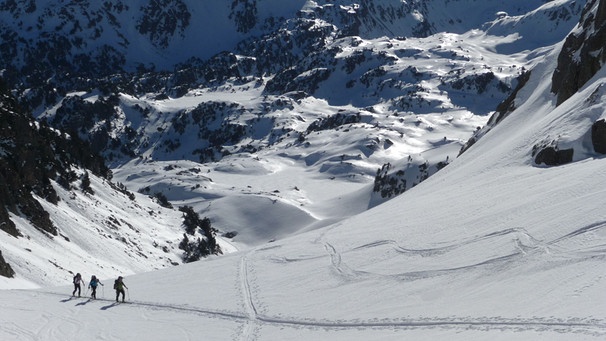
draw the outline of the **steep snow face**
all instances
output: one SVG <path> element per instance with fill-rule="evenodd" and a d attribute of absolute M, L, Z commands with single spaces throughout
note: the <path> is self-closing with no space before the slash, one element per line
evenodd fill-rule
<path fill-rule="evenodd" d="M 553 66 L 553 72 L 550 89 L 556 96 L 556 105 L 562 107 L 557 109 L 559 126 L 550 121 L 542 120 L 544 127 L 541 138 L 533 142 L 532 157 L 535 165 L 544 166 L 560 165 L 583 160 L 596 154 L 601 155 L 606 154 L 605 118 L 599 104 L 604 92 L 602 83 L 590 83 L 589 80 L 594 76 L 599 77 L 606 56 L 601 52 L 604 38 L 604 2 L 590 1 L 584 9 L 580 24 L 567 37 L 558 53 L 557 64 Z M 521 103 L 525 103 L 534 84 L 526 84 L 530 78 L 530 73 L 525 73 L 520 79 L 520 85 L 525 84 L 523 89 L 518 88 L 499 107 L 487 126 L 476 132 L 470 142 L 475 141 L 499 123 Z M 592 84 L 592 94 L 586 98 L 582 106 L 576 101 L 569 103 L 565 102 L 588 84 Z M 567 110 L 576 110 L 581 112 L 571 114 Z M 584 117 L 581 122 L 577 117 Z"/>
<path fill-rule="evenodd" d="M 16 272 L 15 278 L 11 279 L 0 277 L 0 286 L 4 288 L 21 288 L 46 286 L 69 282 L 72 276 L 79 272 L 91 272 L 102 278 L 118 273 L 127 273 L 144 272 L 180 264 L 182 251 L 177 248 L 184 232 L 180 212 L 163 208 L 144 196 L 138 195 L 132 198 L 124 193 L 114 189 L 104 180 L 91 176 L 91 189 L 94 194 L 75 189 L 68 191 L 59 185 L 54 186 L 59 198 L 58 204 L 52 204 L 41 198 L 36 198 L 47 212 L 57 229 L 57 236 L 53 237 L 36 229 L 26 218 L 12 215 L 11 219 L 16 225 L 22 236 L 16 238 L 4 233 L 0 234 L 3 256 Z"/>

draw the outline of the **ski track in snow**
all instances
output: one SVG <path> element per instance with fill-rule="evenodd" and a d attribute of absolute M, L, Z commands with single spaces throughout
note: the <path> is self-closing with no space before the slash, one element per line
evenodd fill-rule
<path fill-rule="evenodd" d="M 419 254 L 423 256 L 428 256 L 445 253 L 458 248 L 492 238 L 501 236 L 510 235 L 521 234 L 538 244 L 540 242 L 533 237 L 523 228 L 509 228 L 502 230 L 493 232 L 477 237 L 453 244 L 435 248 L 421 249 L 413 249 L 405 248 L 396 243 L 396 241 L 390 240 L 377 241 L 354 248 L 354 250 L 361 249 L 389 244 L 394 245 L 396 250 L 401 253 L 406 253 Z"/>
<path fill-rule="evenodd" d="M 241 287 L 246 313 L 248 320 L 245 325 L 242 337 L 243 341 L 255 339 L 254 335 L 256 330 L 257 322 L 259 319 L 257 310 L 253 301 L 252 291 L 251 293 L 249 278 L 248 275 L 248 258 L 247 258 L 250 253 L 244 255 L 241 259 L 240 264 L 240 275 Z"/>
<path fill-rule="evenodd" d="M 596 231 L 602 228 L 606 228 L 606 221 L 600 221 L 602 222 L 597 222 L 593 224 L 588 225 L 578 229 L 552 241 L 548 244 L 555 244 L 565 240 L 580 236 L 581 235 L 591 232 Z"/>
<path fill-rule="evenodd" d="M 212 318 L 223 319 L 243 323 L 243 327 L 240 332 L 240 340 L 256 340 L 260 326 L 266 325 L 282 327 L 316 329 L 320 328 L 329 330 L 372 329 L 406 330 L 423 328 L 428 330 L 433 328 L 471 330 L 508 330 L 518 332 L 532 331 L 536 332 L 549 331 L 565 334 L 585 335 L 595 337 L 606 337 L 606 320 L 592 317 L 570 317 L 566 319 L 551 317 L 536 317 L 526 318 L 522 317 L 506 318 L 500 316 L 468 317 L 451 316 L 447 317 L 404 317 L 400 319 L 374 319 L 368 320 L 356 319 L 335 321 L 307 319 L 287 319 L 263 315 L 259 314 L 255 302 L 249 275 L 249 265 L 248 258 L 254 250 L 242 256 L 239 265 L 239 283 L 243 296 L 244 312 L 223 311 L 185 305 L 177 305 L 149 302 L 139 300 L 127 302 L 124 307 L 130 309 L 141 309 L 164 310 L 188 314 L 197 314 Z M 341 254 L 329 243 L 324 243 L 325 247 L 330 256 L 331 262 L 339 275 L 347 277 L 360 275 L 345 265 L 341 262 Z M 76 331 L 79 323 L 75 318 L 65 317 L 60 331 L 52 330 L 63 335 L 73 335 L 70 330 Z M 89 299 L 75 304 L 84 308 L 97 301 L 111 303 L 98 308 L 103 310 L 124 305 L 109 299 L 101 299 L 93 300 Z M 34 291 L 41 294 L 65 297 L 63 293 L 44 291 Z M 81 298 L 68 298 L 59 302 L 67 303 Z"/>
<path fill-rule="evenodd" d="M 363 273 L 357 272 L 346 265 L 342 262 L 341 253 L 337 252 L 334 246 L 329 243 L 325 243 L 325 247 L 330 256 L 331 261 L 333 269 L 335 269 L 336 273 L 341 277 L 346 279 L 350 279 L 359 278 Z"/>
<path fill-rule="evenodd" d="M 487 259 L 474 263 L 453 267 L 386 275 L 354 270 L 343 263 L 341 254 L 329 242 L 324 242 L 326 249 L 330 256 L 333 267 L 338 275 L 346 279 L 365 277 L 382 277 L 389 278 L 394 277 L 399 279 L 410 280 L 437 276 L 460 271 L 465 271 L 470 269 L 501 264 L 514 261 L 531 253 L 544 254 L 552 256 L 559 255 L 564 260 L 579 260 L 593 258 L 606 258 L 606 244 L 592 245 L 570 249 L 558 244 L 562 243 L 606 227 L 606 222 L 599 222 L 578 229 L 567 234 L 550 241 L 542 241 L 533 237 L 525 228 L 510 228 L 493 232 L 442 246 L 434 248 L 414 249 L 404 247 L 394 240 L 379 240 L 349 249 L 342 252 L 353 252 L 388 245 L 397 253 L 408 255 L 418 255 L 424 257 L 440 256 L 456 250 L 466 246 L 477 244 L 480 246 L 483 241 L 506 236 L 511 236 L 511 241 L 517 246 L 513 252 Z"/>
<path fill-rule="evenodd" d="M 78 302 L 74 305 L 83 308 L 96 307 L 95 302 L 109 303 L 98 308 L 102 311 L 116 307 L 131 309 L 163 310 L 186 314 L 196 314 L 210 318 L 227 320 L 241 324 L 236 333 L 236 339 L 247 341 L 258 339 L 263 325 L 283 328 L 336 330 L 369 329 L 388 330 L 437 329 L 490 331 L 491 330 L 522 332 L 543 332 L 547 331 L 565 334 L 584 335 L 594 337 L 606 337 L 606 320 L 591 316 L 562 318 L 550 317 L 514 317 L 510 318 L 499 316 L 466 317 L 450 316 L 446 317 L 430 316 L 373 319 L 351 318 L 347 320 L 317 320 L 311 317 L 299 319 L 277 317 L 259 313 L 258 304 L 263 304 L 255 298 L 255 293 L 250 258 L 257 250 L 253 249 L 242 255 L 239 263 L 237 285 L 239 289 L 243 305 L 243 311 L 225 311 L 193 306 L 141 301 L 137 300 L 128 302 L 124 306 L 109 299 L 100 299 L 96 300 L 75 298 L 61 299 L 61 303 Z M 513 228 L 501 230 L 431 248 L 412 249 L 404 247 L 393 240 L 380 240 L 348 249 L 343 252 L 353 252 L 387 245 L 400 254 L 420 255 L 424 257 L 439 256 L 465 246 L 473 245 L 490 239 L 508 236 L 519 247 L 517 252 L 488 259 L 478 263 L 445 269 L 437 269 L 388 275 L 377 274 L 358 270 L 347 265 L 342 258 L 342 253 L 322 236 L 316 240 L 326 251 L 335 275 L 346 281 L 377 277 L 389 277 L 408 280 L 441 275 L 445 273 L 489 265 L 496 263 L 513 261 L 532 251 L 553 255 L 558 253 L 566 258 L 590 258 L 606 256 L 604 245 L 595 245 L 578 249 L 570 249 L 560 244 L 606 227 L 606 222 L 599 222 L 578 229 L 567 234 L 547 241 L 536 239 L 523 228 Z M 56 329 L 56 321 L 52 322 L 50 318 L 42 316 L 47 322 L 42 329 L 43 334 L 58 338 L 66 335 L 76 337 L 79 321 L 75 316 L 63 316 L 60 329 Z M 34 291 L 41 294 L 65 297 L 64 293 L 45 291 Z M 21 335 L 30 334 L 13 325 L 10 330 Z"/>

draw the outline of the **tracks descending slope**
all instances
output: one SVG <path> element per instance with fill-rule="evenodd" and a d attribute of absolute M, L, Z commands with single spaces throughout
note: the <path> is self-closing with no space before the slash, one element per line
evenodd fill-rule
<path fill-rule="evenodd" d="M 362 329 L 385 330 L 399 330 L 403 332 L 420 328 L 427 329 L 440 328 L 438 329 L 496 331 L 508 330 L 521 333 L 526 332 L 542 332 L 547 331 L 565 335 L 585 335 L 597 339 L 606 337 L 606 319 L 590 317 L 572 317 L 566 318 L 544 317 L 520 317 L 510 318 L 498 316 L 462 317 L 452 316 L 446 317 L 432 316 L 405 317 L 393 319 L 355 319 L 332 321 L 310 317 L 302 319 L 285 318 L 260 314 L 257 309 L 251 288 L 250 275 L 249 253 L 241 258 L 239 265 L 240 283 L 245 312 L 224 311 L 200 307 L 195 307 L 185 304 L 170 304 L 135 300 L 124 305 L 118 304 L 121 309 L 139 309 L 164 310 L 186 314 L 198 314 L 209 318 L 224 319 L 243 324 L 239 340 L 254 340 L 259 339 L 260 329 L 264 326 L 271 326 L 285 328 L 316 330 L 358 330 Z M 38 294 L 65 297 L 64 293 L 40 290 L 34 292 Z M 96 301 L 110 304 L 97 308 L 104 311 L 116 304 L 111 300 L 100 299 Z M 97 305 L 78 305 L 78 309 L 88 309 Z M 335 250 L 327 245 L 332 257 L 338 257 Z M 72 299 L 64 299 L 59 302 L 68 302 Z M 32 292 L 24 289 L 20 292 Z"/>
<path fill-rule="evenodd" d="M 244 341 L 249 340 L 255 340 L 254 336 L 256 328 L 258 321 L 258 314 L 257 310 L 253 301 L 252 293 L 250 287 L 248 272 L 248 255 L 250 254 L 245 254 L 240 261 L 240 273 L 241 289 L 246 312 L 247 320 L 245 324 L 241 339 Z"/>

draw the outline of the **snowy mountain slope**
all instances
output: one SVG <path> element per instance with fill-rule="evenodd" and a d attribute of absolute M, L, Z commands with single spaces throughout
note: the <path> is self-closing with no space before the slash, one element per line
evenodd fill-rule
<path fill-rule="evenodd" d="M 6 44 L 26 42 L 20 52 L 38 61 L 53 60 L 52 69 L 40 64 L 34 70 L 58 74 L 44 74 L 44 86 L 17 84 L 13 93 L 24 95 L 24 104 L 37 103 L 36 117 L 66 132 L 77 132 L 108 158 L 118 181 L 143 194 L 168 198 L 174 206 L 191 205 L 234 245 L 222 244 L 226 250 L 242 249 L 328 225 L 361 212 L 419 184 L 454 159 L 464 142 L 516 85 L 516 77 L 541 59 L 564 27 L 571 27 L 580 13 L 580 3 L 570 1 L 509 3 L 456 1 L 447 3 L 448 11 L 444 13 L 438 2 L 363 1 L 358 8 L 346 2 L 304 2 L 248 1 L 191 3 L 182 1 L 90 4 L 86 1 L 62 5 L 51 1 L 6 3 L 2 13 L 11 32 L 4 35 Z M 144 261 L 138 252 L 164 253 L 151 236 L 132 237 L 136 242 L 123 245 L 122 252 L 134 252 L 134 257 L 101 256 L 114 253 L 95 249 L 91 258 L 102 258 L 97 265 L 87 259 L 88 269 L 102 275 L 110 262 L 124 273 L 150 270 L 178 260 L 159 254 Z M 131 221 L 108 213 L 74 223 L 74 216 L 81 216 L 77 200 L 68 211 L 45 205 L 57 225 L 97 226 L 88 243 L 108 240 L 106 229 L 115 221 Z M 220 39 L 230 44 L 246 37 L 231 52 L 220 53 L 205 61 L 203 53 L 185 63 L 195 39 L 197 47 L 214 45 L 204 39 Z M 541 22 L 547 32 L 543 41 L 525 41 L 529 29 L 511 33 L 531 22 L 528 18 L 552 18 Z M 79 76 L 73 61 L 95 60 L 95 52 L 111 70 L 88 69 L 95 77 Z M 25 277 L 35 283 L 62 283 L 67 275 L 63 264 L 45 278 Z M 182 235 L 178 213 L 169 211 L 170 240 L 177 242 Z M 5 64 L 4 76 L 32 63 Z M 413 28 L 431 18 L 430 31 L 414 33 Z M 152 72 L 151 62 L 160 69 L 177 63 L 175 72 Z M 503 45 L 519 53 L 532 44 L 533 52 L 506 54 L 499 50 Z M 61 35 L 74 40 L 66 46 L 53 44 Z M 13 259 L 22 259 L 24 252 L 12 243 Z M 473 20 L 461 20 L 466 13 L 460 8 L 474 8 Z M 27 46 L 37 46 L 43 57 L 29 54 Z M 122 72 L 139 64 L 146 66 L 133 73 Z M 498 35 L 487 34 L 477 28 L 497 30 Z M 248 219 L 259 211 L 264 213 L 262 219 Z M 494 15 L 502 9 L 511 16 Z M 61 51 L 61 58 L 53 57 L 52 51 Z M 125 208 L 119 216 L 131 216 Z M 10 63 L 22 60 L 13 55 Z M 210 14 L 213 20 L 199 20 Z M 70 69 L 63 74 L 57 67 Z M 269 17 L 281 18 L 272 23 Z"/>
<path fill-rule="evenodd" d="M 141 0 L 124 2 L 120 0 L 103 2 L 89 1 L 66 2 L 53 0 L 8 2 L 0 6 L 4 30 L 18 37 L 17 41 L 26 49 L 11 51 L 15 61 L 21 61 L 20 67 L 28 67 L 31 50 L 44 41 L 51 46 L 61 44 L 68 49 L 64 60 L 78 64 L 77 59 L 90 53 L 89 57 L 115 57 L 119 68 L 133 69 L 139 65 L 146 67 L 152 65 L 159 68 L 167 69 L 194 56 L 205 59 L 223 50 L 231 50 L 237 42 L 245 37 L 252 27 L 248 27 L 246 21 L 253 21 L 254 26 L 263 24 L 266 19 L 292 17 L 305 2 L 300 0 L 285 2 L 265 0 L 254 4 L 254 10 L 247 11 L 247 1 L 191 1 L 173 0 L 153 1 Z M 169 52 L 181 51 L 176 57 Z M 49 56 L 58 51 L 45 51 Z"/>
<path fill-rule="evenodd" d="M 56 97 L 60 101 L 37 109 L 36 116 L 63 130 L 76 129 L 117 166 L 137 156 L 159 159 L 186 159 L 205 162 L 218 160 L 228 154 L 253 153 L 266 148 L 281 148 L 293 145 L 314 144 L 312 131 L 338 129 L 346 122 L 369 129 L 368 124 L 377 126 L 379 133 L 369 132 L 369 148 L 353 146 L 366 155 L 373 154 L 384 138 L 387 144 L 397 144 L 397 136 L 410 136 L 406 144 L 418 144 L 417 137 L 445 123 L 443 117 L 453 125 L 451 136 L 444 131 L 437 139 L 455 143 L 462 135 L 464 141 L 471 131 L 486 121 L 484 116 L 515 87 L 515 79 L 524 68 L 532 65 L 532 59 L 542 54 L 539 49 L 533 56 L 494 54 L 495 46 L 506 44 L 517 46 L 519 38 L 501 29 L 502 36 L 488 36 L 478 31 L 460 35 L 441 33 L 427 38 L 402 40 L 395 37 L 367 39 L 352 36 L 338 37 L 343 34 L 339 19 L 329 14 L 336 4 L 309 4 L 304 9 L 312 17 L 292 19 L 274 32 L 242 42 L 235 53 L 220 54 L 201 64 L 183 64 L 175 74 L 151 73 L 135 76 L 124 75 L 98 80 L 85 86 L 82 91 Z M 405 14 L 421 5 L 386 1 L 372 5 L 368 3 L 356 10 L 340 4 L 339 11 L 348 11 L 361 20 L 374 11 Z M 570 27 L 581 9 L 569 2 L 560 1 L 543 11 L 533 2 L 536 12 L 546 16 L 554 8 L 571 14 L 544 23 L 545 27 Z M 494 2 L 486 2 L 481 6 L 482 11 L 502 6 Z M 372 162 L 372 172 L 388 162 Z M 439 162 L 455 156 L 447 151 Z M 98 81 L 101 92 L 89 89 Z M 330 120 L 335 113 L 346 115 L 340 119 Z M 521 12 L 529 3 L 509 12 Z M 471 5 L 464 1 L 456 3 L 463 7 Z M 384 10 L 404 6 L 407 10 Z M 408 188 L 418 180 L 408 179 Z M 337 150 L 330 158 L 342 157 Z M 475 27 L 482 23 L 466 23 Z M 537 42 L 534 48 L 545 46 Z M 424 145 L 415 150 L 427 150 Z"/>
<path fill-rule="evenodd" d="M 576 18 L 584 6 L 586 2 L 547 1 L 542 6 L 516 15 L 506 12 L 499 13 L 499 19 L 492 22 L 487 22 L 483 28 L 488 34 L 499 36 L 506 36 L 513 35 L 517 38 L 515 44 L 510 45 L 506 44 L 498 46 L 497 50 L 502 53 L 506 54 L 520 52 L 527 50 L 532 50 L 539 46 L 546 46 L 560 42 L 562 35 L 567 35 L 570 30 L 568 25 L 562 24 L 570 20 Z"/>
<path fill-rule="evenodd" d="M 555 50 L 535 67 L 528 85 L 520 93 L 526 101 L 449 166 L 408 192 L 370 210 L 330 226 L 226 256 L 125 278 L 131 304 L 115 305 L 109 286 L 103 294 L 111 301 L 69 299 L 70 287 L 0 292 L 6 303 L 0 326 L 1 336 L 20 339 L 80 337 L 122 338 L 137 335 L 154 340 L 210 338 L 232 340 L 318 339 L 347 340 L 453 339 L 540 340 L 601 340 L 606 334 L 606 310 L 600 303 L 605 287 L 605 214 L 599 208 L 606 186 L 605 160 L 596 154 L 560 167 L 544 167 L 533 164 L 532 145 L 549 131 L 586 126 L 586 101 L 606 79 L 604 69 L 563 105 L 557 106 L 549 85 L 558 54 Z M 263 211 L 249 217 L 251 221 L 264 215 Z"/>
<path fill-rule="evenodd" d="M 350 47 L 344 41 L 335 43 L 344 50 L 336 58 L 338 62 L 330 78 L 321 83 L 312 98 L 292 99 L 289 95 L 261 96 L 261 89 L 251 85 L 229 87 L 233 92 L 226 99 L 221 91 L 193 91 L 184 97 L 151 102 L 151 112 L 163 110 L 162 120 L 144 129 L 154 134 L 139 134 L 145 139 L 135 154 L 144 154 L 147 160 L 167 160 L 159 164 L 130 163 L 114 170 L 120 182 L 131 184 L 130 178 L 149 173 L 148 168 L 161 169 L 175 157 L 207 160 L 217 157 L 217 162 L 202 168 L 204 174 L 227 163 L 248 173 L 265 163 L 292 164 L 315 178 L 337 181 L 354 182 L 350 185 L 356 192 L 361 184 L 373 184 L 378 198 L 366 196 L 366 203 L 357 205 L 342 214 L 329 213 L 332 219 L 349 216 L 392 196 L 413 187 L 455 158 L 462 144 L 473 130 L 484 124 L 493 99 L 503 99 L 506 93 L 498 90 L 498 84 L 507 87 L 501 80 L 510 81 L 523 66 L 532 67 L 534 60 L 526 60 L 521 56 L 504 56 L 495 54 L 490 50 L 505 39 L 472 32 L 461 36 L 442 34 L 422 39 L 361 41 L 361 45 Z M 316 218 L 327 215 L 316 211 L 335 211 L 339 205 L 328 200 L 335 197 L 330 191 L 323 195 L 323 188 L 312 191 L 299 181 L 292 181 L 281 187 L 269 181 L 263 181 L 261 197 L 285 200 L 297 211 L 302 208 Z M 225 203 L 228 192 L 208 194 L 214 190 L 198 188 L 190 192 L 199 193 L 198 209 L 209 215 L 222 232 L 239 231 L 239 239 L 264 241 L 270 238 L 263 233 L 264 227 L 257 224 L 250 228 L 240 219 L 229 220 L 223 217 L 223 210 L 214 211 L 219 200 Z M 232 177 L 219 177 L 210 172 L 209 176 L 219 187 L 233 188 L 236 195 L 228 200 L 233 207 L 244 207 L 260 193 L 247 187 L 257 188 L 258 180 L 249 179 L 240 186 L 240 181 Z M 383 63 L 379 58 L 386 52 L 395 59 L 393 66 L 378 68 L 388 70 L 378 79 L 367 77 L 368 84 L 363 84 L 365 71 Z M 347 59 L 366 54 L 363 70 L 346 74 Z M 275 222 L 285 231 L 298 231 L 311 223 L 306 218 L 295 226 L 282 222 Z M 286 178 L 301 171 L 288 167 L 282 170 L 269 172 Z M 215 140 L 226 141 L 219 150 L 203 137 L 217 133 Z M 167 174 L 173 187 L 182 181 L 176 170 Z M 468 57 L 452 60 L 451 50 L 468 53 Z M 282 209 L 265 208 L 270 215 L 279 215 Z M 180 200 L 179 195 L 162 190 L 172 200 Z M 351 83 L 349 90 L 341 92 L 333 91 Z M 212 113 L 210 121 L 197 112 Z M 200 146 L 209 145 L 206 154 L 199 152 Z M 185 181 L 185 188 L 197 186 L 194 182 Z M 409 95 L 400 95 L 407 87 L 412 89 Z M 199 106 L 185 112 L 178 108 Z M 132 183 L 133 188 L 144 188 L 139 183 Z M 288 199 L 292 192 L 297 197 L 295 201 Z M 163 176 L 159 171 L 152 171 L 159 174 L 150 180 Z M 537 58 L 545 52 L 537 52 L 533 58 Z M 146 120 L 130 118 L 136 123 Z M 152 136 L 155 141 L 150 143 L 147 136 Z M 129 126 L 125 121 L 116 126 Z M 252 235 L 260 231 L 261 238 Z"/>
<path fill-rule="evenodd" d="M 131 193 L 121 184 L 111 183 L 112 172 L 106 167 L 102 158 L 91 151 L 88 145 L 74 136 L 55 130 L 25 114 L 2 83 L 0 97 L 0 168 L 1 200 L 0 221 L 2 251 L 0 255 L 1 287 L 38 287 L 63 283 L 84 267 L 99 273 L 113 274 L 117 271 L 128 273 L 146 271 L 179 264 L 184 262 L 182 240 L 186 231 L 183 213 L 165 209 L 145 196 Z M 226 253 L 234 249 L 226 244 Z"/>
<path fill-rule="evenodd" d="M 110 281 L 124 269 L 103 272 L 101 294 L 109 302 L 70 298 L 71 287 L 0 291 L 5 306 L 0 314 L 0 336 L 7 339 L 123 338 L 259 340 L 292 339 L 369 340 L 434 339 L 559 340 L 602 340 L 606 334 L 606 310 L 603 305 L 606 236 L 604 211 L 600 209 L 606 186 L 605 158 L 590 145 L 592 125 L 603 117 L 606 75 L 603 67 L 562 104 L 552 92 L 552 79 L 563 43 L 539 51 L 544 58 L 530 59 L 531 71 L 525 85 L 517 92 L 510 111 L 449 166 L 395 198 L 355 215 L 372 201 L 365 181 L 334 181 L 348 173 L 317 164 L 324 155 L 319 147 L 308 155 L 288 154 L 289 149 L 263 149 L 254 156 L 230 155 L 220 161 L 197 166 L 189 161 L 134 161 L 116 170 L 116 178 L 129 181 L 135 188 L 160 187 L 175 202 L 191 203 L 205 212 L 226 213 L 225 221 L 234 214 L 230 189 L 246 199 L 256 195 L 247 208 L 246 223 L 262 222 L 266 230 L 256 239 L 241 230 L 233 239 L 243 251 L 186 265 L 126 277 L 129 304 L 114 304 Z M 554 167 L 536 161 L 535 148 L 555 139 L 560 146 L 573 148 L 573 161 Z M 301 219 L 302 213 L 309 217 L 310 231 L 264 243 L 272 235 L 268 215 L 285 221 Z M 323 201 L 341 207 L 336 217 L 327 216 L 329 207 L 319 207 Z M 199 199 L 220 198 L 218 211 L 213 210 L 214 202 Z M 604 1 L 591 2 L 591 11 L 597 11 Z M 318 144 L 335 143 L 333 139 L 318 137 Z M 93 267 L 82 263 L 86 279 Z M 277 212 L 267 213 L 268 201 Z M 298 166 L 297 162 L 312 166 L 312 170 Z M 338 200 L 346 200 L 351 214 Z M 16 263 L 26 269 L 25 259 Z M 335 223 L 314 229 L 331 220 Z"/>
<path fill-rule="evenodd" d="M 138 66 L 168 69 L 193 57 L 206 59 L 222 51 L 230 51 L 241 39 L 264 33 L 290 18 L 307 14 L 330 22 L 352 35 L 359 35 L 365 38 L 375 38 L 383 36 L 424 36 L 443 31 L 466 32 L 494 20 L 496 12 L 506 12 L 513 16 L 523 15 L 542 5 L 545 1 L 537 0 L 504 4 L 499 1 L 460 0 L 447 2 L 433 1 L 426 2 L 416 1 L 403 2 L 394 0 L 365 1 L 355 4 L 348 1 L 250 1 L 244 0 L 203 2 L 175 0 L 151 1 L 141 0 L 125 2 L 118 0 L 102 2 L 82 1 L 68 3 L 54 0 L 7 2 L 0 7 L 5 42 L 15 45 L 3 52 L 3 62 L 18 69 L 5 71 L 11 73 L 23 68 L 27 69 L 35 57 L 43 57 L 38 62 L 55 59 L 77 66 L 71 72 L 91 72 L 79 67 L 95 65 L 95 71 L 101 71 L 103 67 L 101 58 L 107 58 L 120 69 L 131 70 Z M 44 45 L 51 49 L 35 52 L 36 48 Z M 348 26 L 357 27 L 353 32 Z"/>
<path fill-rule="evenodd" d="M 342 122 L 329 122 L 334 113 L 348 112 L 345 120 L 368 129 L 370 124 L 379 127 L 379 132 L 369 131 L 366 145 L 336 151 L 326 159 L 368 156 L 398 143 L 396 137 L 410 136 L 404 144 L 415 145 L 413 150 L 428 150 L 419 137 L 439 125 L 450 128 L 451 133 L 436 131 L 430 149 L 441 139 L 450 144 L 466 139 L 472 130 L 484 123 L 485 116 L 515 85 L 515 77 L 531 63 L 526 56 L 494 54 L 495 45 L 514 44 L 521 36 L 507 38 L 486 36 L 479 32 L 459 35 L 439 34 L 427 38 L 402 40 L 414 32 L 403 31 L 396 37 L 368 39 L 386 34 L 384 28 L 392 24 L 414 27 L 421 21 L 433 29 L 424 35 L 448 28 L 458 32 L 505 20 L 493 17 L 495 12 L 502 11 L 522 16 L 529 11 L 552 19 L 541 23 L 547 29 L 569 27 L 581 10 L 577 2 L 559 1 L 546 8 L 541 1 L 505 5 L 495 1 L 472 4 L 468 1 L 449 2 L 447 13 L 436 3 L 383 1 L 362 3 L 358 6 L 348 6 L 347 2 L 291 2 L 278 6 L 272 2 L 234 1 L 229 10 L 215 3 L 193 4 L 175 1 L 166 3 L 184 27 L 181 33 L 175 33 L 178 22 L 163 34 L 174 37 L 166 41 L 174 51 L 191 51 L 170 44 L 197 39 L 188 34 L 191 25 L 213 25 L 214 21 L 201 20 L 189 12 L 203 15 L 219 10 L 212 18 L 240 18 L 250 27 L 259 26 L 265 16 L 286 17 L 262 30 L 240 43 L 235 51 L 217 55 L 207 61 L 180 64 L 176 73 L 123 74 L 79 83 L 76 77 L 60 86 L 64 91 L 43 94 L 28 90 L 29 104 L 37 107 L 36 116 L 63 130 L 77 130 L 117 166 L 137 156 L 159 159 L 186 159 L 205 162 L 219 159 L 228 154 L 253 153 L 263 148 L 313 143 L 309 124 L 329 130 L 341 127 Z M 141 11 L 164 18 L 153 6 L 141 4 L 91 7 L 90 12 L 111 13 L 109 22 L 119 27 L 121 22 Z M 404 189 L 411 187 L 447 163 L 454 155 L 450 148 L 434 161 L 418 159 L 419 175 L 406 176 Z M 9 8 L 4 14 L 17 21 L 23 16 L 38 18 L 41 23 L 59 19 L 39 5 L 35 10 Z M 363 169 L 354 165 L 352 173 L 372 174 L 397 158 L 368 161 Z M 317 111 L 320 105 L 325 114 L 312 113 L 311 117 L 290 113 Z M 460 8 L 472 8 L 478 14 L 462 20 L 467 13 Z M 74 5 L 62 9 L 68 12 L 77 8 L 86 14 L 87 7 Z M 247 100 L 233 100 L 233 93 L 246 94 Z M 301 7 L 300 17 L 285 16 Z M 134 57 L 120 57 L 127 61 L 147 62 Z M 299 102 L 310 95 L 312 99 L 307 106 Z M 232 31 L 221 29 L 222 35 L 232 37 Z M 506 37 L 510 32 L 503 28 L 499 33 Z M 210 32 L 206 29 L 196 29 L 191 32 Z M 222 25 L 231 25 L 232 20 L 224 20 Z M 358 26 L 354 31 L 347 29 L 348 25 Z M 414 114 L 430 114 L 420 119 Z M 325 100 L 329 106 L 312 100 Z M 541 47 L 543 42 L 536 42 L 534 48 Z M 112 41 L 101 37 L 98 42 Z M 390 169 L 394 174 L 403 169 Z M 147 51 L 138 46 L 135 51 Z M 169 110 L 164 104 L 171 101 Z M 114 32 L 114 28 L 100 31 Z"/>
<path fill-rule="evenodd" d="M 57 204 L 52 204 L 41 198 L 37 198 L 39 202 L 50 215 L 51 220 L 57 228 L 59 234 L 55 237 L 42 233 L 34 228 L 28 220 L 14 215 L 10 216 L 22 235 L 19 239 L 3 233 L 0 238 L 5 259 L 14 269 L 16 276 L 12 279 L 1 277 L 1 286 L 5 288 L 18 288 L 46 286 L 70 281 L 73 275 L 86 269 L 92 269 L 101 276 L 108 276 L 117 272 L 124 273 L 143 272 L 180 264 L 182 251 L 177 248 L 183 234 L 181 213 L 165 209 L 143 196 L 131 199 L 125 194 L 113 189 L 103 180 L 91 175 L 91 187 L 95 194 L 91 194 L 76 190 L 67 191 L 62 187 L 54 184 L 60 200 Z"/>

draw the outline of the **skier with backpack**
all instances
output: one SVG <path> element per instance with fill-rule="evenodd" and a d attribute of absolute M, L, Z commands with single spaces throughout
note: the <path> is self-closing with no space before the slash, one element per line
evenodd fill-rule
<path fill-rule="evenodd" d="M 88 288 L 93 290 L 91 292 L 91 297 L 92 299 L 96 299 L 96 290 L 98 285 L 104 286 L 103 285 L 98 278 L 97 280 L 96 275 L 93 275 L 90 280 Z"/>
<path fill-rule="evenodd" d="M 83 281 L 80 273 L 77 273 L 73 278 L 74 290 L 72 294 L 72 296 L 75 296 L 76 290 L 78 293 L 78 297 L 82 296 L 81 295 L 81 288 L 80 283 L 84 284 L 85 286 L 85 282 Z"/>
<path fill-rule="evenodd" d="M 123 277 L 119 275 L 118 279 L 115 280 L 114 284 L 114 288 L 116 291 L 116 302 L 120 301 L 119 300 L 119 295 L 122 294 L 122 302 L 126 301 L 125 300 L 125 293 L 124 288 L 128 289 L 128 288 L 123 282 Z"/>

